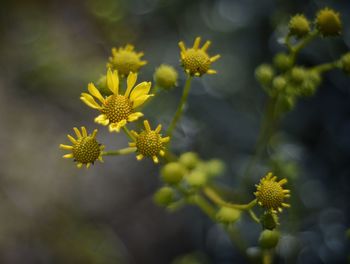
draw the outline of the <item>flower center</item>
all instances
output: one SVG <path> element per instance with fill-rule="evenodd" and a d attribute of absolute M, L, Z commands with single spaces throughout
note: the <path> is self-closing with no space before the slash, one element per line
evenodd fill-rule
<path fill-rule="evenodd" d="M 159 153 L 162 148 L 162 144 L 160 135 L 154 131 L 146 132 L 148 131 L 142 131 L 137 138 L 136 142 L 136 146 L 139 153 L 145 156 L 151 157 L 156 155 L 159 154 Z"/>
<path fill-rule="evenodd" d="M 184 57 L 182 61 L 185 68 L 189 70 L 192 75 L 196 73 L 198 73 L 201 75 L 207 72 L 209 68 L 211 63 L 210 59 L 208 55 L 205 51 L 199 49 L 197 50 L 193 49 L 189 49 L 184 53 Z"/>
<path fill-rule="evenodd" d="M 276 209 L 280 207 L 283 201 L 284 197 L 283 189 L 277 182 L 269 181 L 265 181 L 264 183 L 260 184 L 260 189 L 257 193 L 257 197 L 258 201 L 262 203 L 263 206 L 267 208 Z"/>
<path fill-rule="evenodd" d="M 95 138 L 89 136 L 87 137 L 83 137 L 77 140 L 77 143 L 73 145 L 73 149 L 72 151 L 75 161 L 85 164 L 90 163 L 92 163 L 97 160 L 99 156 L 101 151 L 99 143 L 95 140 Z"/>
<path fill-rule="evenodd" d="M 121 75 L 128 75 L 130 71 L 131 72 L 137 72 L 139 69 L 141 65 L 140 64 L 140 60 L 136 53 L 135 52 L 125 51 L 119 51 L 118 53 L 114 55 L 113 60 L 113 65 L 118 71 Z"/>
<path fill-rule="evenodd" d="M 124 96 L 120 95 L 113 95 L 109 97 L 106 100 L 102 113 L 105 114 L 111 123 L 115 123 L 119 122 L 123 120 L 127 120 L 128 116 L 133 112 L 132 104 L 128 98 Z"/>

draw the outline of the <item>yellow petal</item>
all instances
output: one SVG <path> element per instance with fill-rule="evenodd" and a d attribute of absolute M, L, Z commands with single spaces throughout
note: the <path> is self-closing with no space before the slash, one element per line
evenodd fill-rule
<path fill-rule="evenodd" d="M 139 112 L 137 112 L 130 114 L 128 117 L 128 121 L 131 122 L 132 122 L 138 119 L 138 118 L 143 116 L 143 113 Z"/>
<path fill-rule="evenodd" d="M 77 167 L 80 169 L 81 168 L 83 164 L 81 163 L 77 163 Z"/>
<path fill-rule="evenodd" d="M 133 102 L 133 108 L 136 108 L 143 104 L 147 99 L 153 96 L 154 95 L 144 95 L 137 97 Z"/>
<path fill-rule="evenodd" d="M 86 93 L 82 93 L 80 99 L 86 104 L 90 107 L 94 109 L 99 109 L 97 110 L 101 109 L 101 106 L 97 104 L 93 97 L 90 95 Z"/>
<path fill-rule="evenodd" d="M 124 96 L 129 97 L 130 94 L 132 89 L 134 86 L 137 80 L 137 74 L 135 73 L 130 72 L 127 78 L 127 89 Z"/>
<path fill-rule="evenodd" d="M 160 124 L 156 127 L 155 132 L 158 133 L 161 131 L 162 125 Z"/>
<path fill-rule="evenodd" d="M 124 126 L 126 125 L 127 121 L 124 119 L 122 120 L 117 123 L 111 123 L 109 126 L 109 130 L 110 132 L 117 131 L 115 132 L 120 132 L 120 129 Z"/>
<path fill-rule="evenodd" d="M 170 138 L 171 137 L 163 137 L 165 138 L 161 138 L 161 142 L 164 143 L 169 142 Z"/>
<path fill-rule="evenodd" d="M 132 91 L 130 95 L 130 100 L 132 101 L 136 99 L 138 97 L 143 95 L 147 95 L 149 93 L 151 86 L 151 82 L 143 82 L 139 84 L 138 84 Z"/>
<path fill-rule="evenodd" d="M 180 48 L 181 52 L 185 52 L 186 51 L 186 47 L 183 41 L 179 42 L 178 44 Z"/>
<path fill-rule="evenodd" d="M 210 69 L 208 71 L 207 69 L 207 74 L 215 74 L 218 72 L 216 70 Z"/>
<path fill-rule="evenodd" d="M 85 127 L 83 126 L 81 127 L 82 133 L 82 135 L 85 137 L 87 137 L 87 131 Z"/>
<path fill-rule="evenodd" d="M 193 45 L 193 49 L 197 50 L 200 44 L 201 38 L 199 37 L 198 36 L 195 40 Z"/>
<path fill-rule="evenodd" d="M 103 97 L 99 91 L 95 86 L 93 83 L 89 83 L 88 86 L 88 90 L 90 94 L 94 96 L 102 103 L 106 102 L 105 101 Z"/>
<path fill-rule="evenodd" d="M 74 127 L 73 129 L 75 132 L 78 138 L 81 138 L 82 136 L 78 128 Z"/>
<path fill-rule="evenodd" d="M 76 139 L 71 136 L 72 135 L 67 135 L 67 138 L 74 144 L 78 143 L 77 142 Z"/>
<path fill-rule="evenodd" d="M 159 160 L 157 156 L 152 156 L 152 158 L 155 164 L 156 162 L 156 164 L 159 163 Z"/>
<path fill-rule="evenodd" d="M 210 61 L 213 62 L 214 62 L 220 58 L 221 57 L 218 53 L 218 55 L 216 55 L 210 58 Z"/>
<path fill-rule="evenodd" d="M 97 123 L 105 126 L 107 126 L 109 124 L 109 120 L 107 119 L 106 115 L 102 114 L 98 116 L 93 120 Z"/>
<path fill-rule="evenodd" d="M 151 130 L 150 124 L 149 124 L 148 120 L 144 120 L 143 124 L 144 122 L 144 126 L 147 132 L 150 132 Z"/>
<path fill-rule="evenodd" d="M 119 79 L 117 71 L 112 72 L 112 70 L 110 69 L 108 69 L 107 74 L 107 85 L 111 92 L 116 95 L 118 94 L 119 86 Z"/>
<path fill-rule="evenodd" d="M 141 154 L 140 154 L 136 156 L 137 161 L 138 160 L 142 160 L 144 156 Z"/>
<path fill-rule="evenodd" d="M 73 148 L 73 146 L 61 144 L 60 143 L 59 148 L 66 150 L 72 150 Z"/>
<path fill-rule="evenodd" d="M 203 45 L 201 49 L 204 51 L 206 51 L 209 47 L 211 44 L 211 42 L 210 41 L 206 41 L 204 45 Z"/>
<path fill-rule="evenodd" d="M 95 129 L 92 134 L 91 136 L 94 138 L 96 137 L 98 131 L 99 130 Z"/>
<path fill-rule="evenodd" d="M 63 158 L 69 159 L 67 158 L 73 158 L 74 157 L 72 153 L 68 154 L 63 155 Z"/>

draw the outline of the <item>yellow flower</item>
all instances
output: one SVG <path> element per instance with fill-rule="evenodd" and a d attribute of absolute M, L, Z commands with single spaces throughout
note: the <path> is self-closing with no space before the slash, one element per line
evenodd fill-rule
<path fill-rule="evenodd" d="M 210 41 L 206 41 L 204 45 L 200 49 L 199 47 L 201 39 L 199 36 L 195 40 L 192 48 L 186 48 L 184 42 L 179 42 L 179 46 L 181 51 L 181 59 L 182 65 L 187 73 L 193 76 L 200 76 L 206 73 L 209 74 L 216 74 L 216 70 L 210 69 L 211 63 L 212 63 L 220 58 L 220 55 L 216 55 L 210 58 L 207 51 L 211 43 Z"/>
<path fill-rule="evenodd" d="M 145 157 L 152 157 L 155 164 L 159 162 L 157 155 L 164 156 L 165 154 L 165 147 L 164 143 L 168 142 L 170 139 L 170 137 L 166 137 L 162 138 L 160 133 L 161 129 L 161 125 L 158 125 L 156 129 L 152 130 L 147 120 L 145 120 L 144 123 L 145 130 L 138 134 L 134 131 L 130 131 L 135 138 L 135 142 L 129 143 L 129 147 L 136 147 L 139 154 L 136 156 L 137 160 L 141 160 Z"/>
<path fill-rule="evenodd" d="M 254 193 L 257 199 L 258 204 L 272 212 L 277 212 L 277 211 L 281 212 L 283 207 L 290 207 L 290 205 L 283 202 L 284 199 L 290 197 L 290 190 L 285 189 L 284 190 L 282 186 L 287 183 L 287 179 L 283 179 L 277 182 L 277 177 L 270 172 L 264 177 L 260 180 L 260 184 L 256 185 L 257 189 L 258 190 Z"/>
<path fill-rule="evenodd" d="M 69 145 L 60 144 L 60 148 L 65 150 L 69 150 L 72 152 L 64 155 L 63 158 L 74 158 L 74 161 L 77 162 L 77 167 L 80 168 L 84 165 L 88 168 L 97 160 L 103 162 L 102 157 L 102 151 L 104 148 L 104 146 L 98 143 L 95 138 L 97 133 L 97 129 L 94 130 L 92 134 L 88 135 L 87 131 L 85 127 L 81 127 L 81 133 L 78 128 L 74 127 L 73 129 L 77 137 L 76 139 L 70 135 L 67 135 L 68 139 L 72 142 L 73 146 Z"/>
<path fill-rule="evenodd" d="M 342 28 L 342 23 L 340 18 L 340 14 L 332 9 L 326 7 L 326 8 L 322 9 L 317 13 L 316 22 L 316 26 L 317 28 L 324 37 L 331 36 L 335 36 L 340 35 Z"/>
<path fill-rule="evenodd" d="M 109 62 L 107 63 L 107 67 L 118 71 L 118 73 L 122 76 L 126 76 L 131 72 L 136 73 L 134 72 L 138 72 L 140 68 L 146 64 L 147 64 L 147 61 L 142 61 L 141 58 L 144 54 L 141 52 L 138 53 L 134 51 L 134 46 L 129 44 L 128 44 L 124 47 L 120 47 L 119 49 L 115 48 L 112 49 L 112 55 L 113 56 L 109 57 Z"/>
<path fill-rule="evenodd" d="M 127 88 L 124 95 L 119 94 L 119 79 L 117 70 L 113 72 L 108 68 L 107 75 L 107 87 L 113 94 L 105 98 L 101 94 L 92 82 L 88 86 L 89 93 L 82 93 L 80 99 L 91 108 L 99 110 L 101 114 L 95 118 L 95 122 L 96 122 L 105 126 L 109 125 L 109 131 L 112 132 L 114 131 L 119 132 L 121 128 L 127 124 L 127 122 L 132 122 L 144 115 L 140 112 L 134 112 L 134 109 L 143 104 L 147 99 L 153 95 L 148 94 L 151 87 L 151 82 L 142 82 L 134 87 L 137 79 L 137 74 L 132 72 L 128 75 L 127 82 Z M 93 96 L 99 100 L 100 104 L 96 102 Z"/>

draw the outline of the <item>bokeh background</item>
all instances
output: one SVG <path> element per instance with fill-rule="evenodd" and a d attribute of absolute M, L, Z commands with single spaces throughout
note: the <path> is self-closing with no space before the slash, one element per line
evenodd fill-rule
<path fill-rule="evenodd" d="M 350 4 L 346 1 L 200 0 L 76 0 L 28 0 L 10 1 L 2 0 L 0 11 L 0 145 L 0 262 L 5 264 L 28 263 L 188 263 L 243 263 L 247 262 L 219 225 L 214 224 L 196 208 L 189 207 L 171 214 L 153 204 L 152 195 L 161 184 L 158 175 L 158 168 L 149 161 L 136 162 L 134 156 L 106 157 L 104 164 L 97 164 L 88 170 L 78 170 L 72 162 L 61 159 L 63 152 L 57 148 L 60 143 L 67 143 L 66 134 L 71 132 L 72 127 L 85 125 L 88 129 L 99 128 L 99 140 L 112 149 L 126 146 L 128 140 L 121 134 L 110 134 L 92 121 L 96 114 L 79 100 L 80 93 L 86 89 L 87 83 L 98 79 L 105 71 L 105 64 L 112 47 L 131 43 L 144 52 L 148 65 L 141 70 L 140 80 L 151 80 L 155 68 L 162 63 L 173 64 L 180 72 L 179 88 L 169 92 L 163 92 L 146 110 L 152 121 L 168 124 L 180 97 L 184 76 L 179 65 L 178 41 L 183 40 L 189 44 L 198 35 L 213 42 L 210 54 L 220 53 L 223 57 L 213 66 L 220 74 L 195 79 L 185 115 L 176 131 L 174 149 L 177 153 L 190 150 L 198 152 L 203 159 L 220 158 L 225 162 L 227 169 L 218 184 L 226 188 L 240 188 L 242 171 L 253 153 L 266 96 L 254 79 L 254 67 L 265 61 L 270 62 L 274 53 L 283 50 L 280 42 L 291 14 L 303 12 L 312 19 L 319 8 L 329 5 L 342 13 L 344 32 L 340 38 L 320 39 L 303 51 L 299 62 L 307 66 L 334 60 L 350 49 Z M 350 78 L 338 70 L 325 75 L 324 81 L 315 96 L 299 102 L 295 110 L 285 116 L 275 140 L 280 143 L 273 148 L 273 162 L 260 164 L 254 173 L 254 183 L 272 167 L 278 171 L 280 177 L 289 177 L 293 191 L 292 208 L 282 215 L 282 238 L 277 251 L 276 263 L 344 263 L 350 253 L 345 231 L 349 228 L 350 168 Z M 238 225 L 252 253 L 256 252 L 257 240 L 261 228 L 245 218 Z M 247 201 L 253 197 L 254 185 L 245 190 Z"/>

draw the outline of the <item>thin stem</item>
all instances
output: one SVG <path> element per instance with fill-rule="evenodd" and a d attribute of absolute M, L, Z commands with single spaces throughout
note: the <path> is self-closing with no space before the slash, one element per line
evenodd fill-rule
<path fill-rule="evenodd" d="M 216 211 L 214 207 L 210 204 L 202 197 L 200 195 L 196 195 L 194 198 L 194 202 L 204 213 L 208 215 L 208 217 L 212 219 L 213 221 L 217 220 L 215 218 L 215 213 Z"/>
<path fill-rule="evenodd" d="M 311 68 L 310 70 L 315 71 L 317 71 L 319 73 L 323 73 L 331 70 L 335 68 L 339 67 L 339 61 L 337 61 L 339 60 L 328 63 L 321 64 Z"/>
<path fill-rule="evenodd" d="M 170 124 L 166 133 L 170 138 L 171 138 L 173 131 L 175 128 L 177 123 L 180 119 L 184 109 L 191 86 L 192 77 L 189 75 L 188 74 L 186 81 L 183 92 L 182 97 L 179 104 L 175 114 Z"/>
<path fill-rule="evenodd" d="M 249 178 L 252 170 L 261 157 L 265 148 L 268 143 L 270 138 L 273 131 L 271 124 L 275 116 L 275 110 L 277 102 L 278 97 L 269 97 L 266 106 L 262 122 L 260 131 L 255 149 L 255 151 L 253 157 L 251 158 L 243 175 L 243 180 L 247 181 Z"/>
<path fill-rule="evenodd" d="M 319 32 L 316 30 L 312 32 L 308 35 L 308 36 L 302 39 L 298 44 L 293 47 L 292 46 L 291 52 L 292 64 L 294 65 L 297 56 L 301 49 L 302 49 L 309 43 L 317 37 Z"/>
<path fill-rule="evenodd" d="M 125 155 L 133 153 L 137 150 L 136 149 L 135 147 L 128 147 L 126 148 L 125 148 L 113 151 L 108 151 L 102 152 L 102 155 L 105 156 L 114 156 Z"/>
<path fill-rule="evenodd" d="M 135 137 L 131 134 L 130 130 L 125 126 L 121 127 L 123 128 L 123 130 L 125 133 L 129 138 L 130 139 L 133 141 L 135 141 Z"/>
<path fill-rule="evenodd" d="M 252 209 L 248 209 L 250 210 L 248 211 L 250 216 L 256 223 L 260 224 L 260 220 L 256 215 Z"/>
<path fill-rule="evenodd" d="M 220 197 L 212 188 L 208 187 L 204 187 L 203 190 L 204 194 L 213 202 L 221 206 L 223 206 L 241 210 L 249 210 L 256 205 L 257 201 L 255 200 L 254 200 L 247 204 L 235 204 L 227 202 Z"/>
<path fill-rule="evenodd" d="M 272 252 L 268 251 L 270 250 L 265 250 L 263 251 L 262 262 L 264 264 L 272 264 Z"/>

